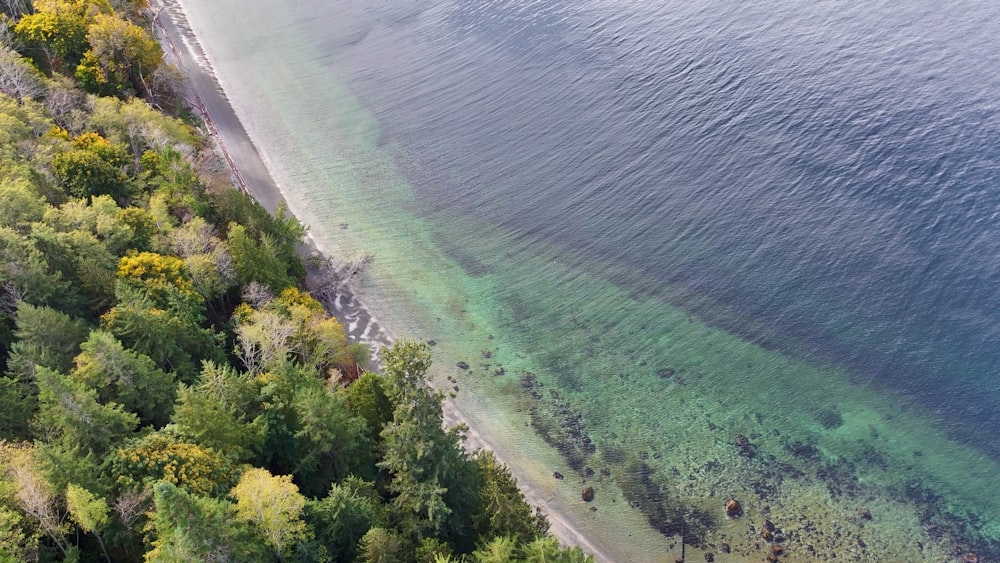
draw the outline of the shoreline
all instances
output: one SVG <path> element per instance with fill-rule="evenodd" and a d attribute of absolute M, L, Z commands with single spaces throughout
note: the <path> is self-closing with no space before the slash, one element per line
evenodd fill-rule
<path fill-rule="evenodd" d="M 175 0 L 153 0 L 150 5 L 155 9 L 152 23 L 159 39 L 170 52 L 164 54 L 175 63 L 185 75 L 189 106 L 197 110 L 206 125 L 216 153 L 220 155 L 229 169 L 234 184 L 272 213 L 285 201 L 284 195 L 269 171 L 262 156 L 233 109 L 194 33 L 188 25 L 182 6 Z M 569 515 L 555 508 L 556 497 L 543 494 L 541 485 L 524 478 L 525 472 L 507 462 L 501 451 L 492 444 L 489 436 L 480 431 L 450 398 L 442 402 L 443 421 L 446 427 L 466 425 L 464 448 L 470 453 L 480 449 L 493 451 L 500 462 L 508 466 L 526 500 L 544 512 L 550 524 L 548 533 L 565 546 L 578 546 L 597 561 L 604 562 L 616 561 L 607 550 L 585 534 Z M 368 343 L 372 348 L 374 366 L 378 361 L 378 348 L 392 344 L 394 337 L 351 292 L 349 280 L 321 302 L 344 327 L 350 340 Z M 308 232 L 299 250 L 303 258 L 332 258 L 324 254 Z M 314 282 L 319 270 L 308 264 L 307 283 Z"/>
<path fill-rule="evenodd" d="M 718 355 L 726 358 L 712 362 L 714 385 L 696 377 L 669 381 L 669 389 L 652 377 L 619 384 L 618 379 L 608 379 L 608 385 L 630 395 L 627 404 L 636 413 L 656 413 L 655 424 L 633 429 L 629 414 L 625 409 L 610 413 L 602 409 L 600 415 L 613 417 L 605 423 L 604 429 L 614 430 L 623 436 L 619 441 L 618 435 L 597 436 L 638 452 L 640 449 L 652 451 L 653 459 L 663 450 L 663 463 L 657 469 L 671 470 L 671 465 L 679 466 L 680 475 L 696 478 L 691 485 L 680 482 L 675 486 L 693 501 L 697 501 L 709 511 L 719 511 L 719 501 L 730 494 L 759 501 L 747 501 L 748 515 L 756 520 L 763 507 L 774 509 L 775 520 L 809 539 L 801 542 L 800 548 L 812 542 L 819 547 L 821 552 L 842 556 L 845 552 L 859 558 L 883 549 L 882 554 L 915 553 L 912 538 L 919 538 L 918 544 L 926 544 L 934 550 L 924 551 L 924 546 L 920 545 L 919 557 L 933 558 L 932 553 L 948 553 L 950 538 L 930 533 L 919 513 L 903 506 L 909 499 L 904 495 L 884 494 L 892 492 L 887 478 L 884 483 L 882 477 L 888 474 L 878 470 L 877 461 L 861 457 L 855 450 L 867 444 L 874 444 L 872 452 L 885 454 L 891 467 L 910 473 L 911 462 L 918 468 L 939 468 L 949 463 L 953 455 L 960 454 L 961 459 L 977 459 L 974 452 L 956 452 L 957 447 L 942 436 L 934 435 L 939 447 L 929 448 L 925 457 L 926 440 L 912 441 L 906 428 L 923 428 L 922 423 L 909 425 L 900 422 L 920 413 L 910 413 L 904 407 L 884 415 L 885 410 L 871 408 L 871 400 L 863 397 L 867 389 L 836 386 L 835 383 L 848 378 L 816 377 L 816 381 L 830 382 L 829 393 L 820 392 L 826 384 L 801 387 L 798 382 L 826 374 L 821 367 L 790 362 L 755 347 L 746 353 L 726 353 L 746 344 L 724 335 L 717 338 L 710 328 L 697 326 L 690 317 L 674 319 L 672 310 L 655 309 L 661 313 L 659 333 L 670 334 L 672 348 L 667 366 L 699 365 L 702 359 Z M 414 306 L 413 309 L 400 309 L 394 304 L 402 302 L 409 306 L 415 295 L 429 301 L 440 296 L 432 285 L 436 281 L 417 278 L 414 273 L 420 274 L 420 268 L 404 270 L 404 275 L 393 276 L 373 275 L 351 284 L 363 298 L 371 288 L 389 280 L 398 284 L 392 287 L 397 292 L 373 292 L 367 301 L 372 305 L 371 311 L 379 311 L 383 319 L 397 327 L 413 327 L 408 334 L 404 328 L 398 329 L 409 336 L 441 343 L 435 350 L 435 370 L 441 374 L 435 378 L 436 387 L 445 390 L 452 386 L 440 380 L 448 373 L 461 378 L 463 391 L 458 398 L 446 400 L 444 415 L 448 416 L 456 408 L 458 417 L 452 417 L 447 424 L 470 422 L 470 450 L 474 439 L 483 439 L 477 431 L 485 431 L 485 436 L 503 449 L 504 455 L 497 456 L 511 467 L 527 497 L 530 491 L 537 494 L 531 502 L 542 506 L 553 524 L 552 534 L 557 536 L 556 515 L 569 517 L 577 525 L 570 528 L 583 531 L 600 546 L 608 546 L 604 551 L 616 555 L 608 560 L 655 560 L 630 558 L 627 554 L 634 540 L 629 532 L 634 530 L 623 523 L 620 512 L 607 511 L 608 505 L 602 503 L 609 497 L 601 489 L 594 506 L 600 506 L 600 517 L 584 512 L 588 506 L 580 504 L 578 484 L 574 478 L 557 484 L 552 478 L 553 469 L 569 474 L 558 461 L 554 461 L 533 444 L 523 445 L 538 436 L 525 422 L 525 405 L 516 404 L 516 398 L 478 393 L 486 386 L 465 377 L 473 374 L 465 370 L 455 371 L 455 361 L 476 358 L 479 352 L 471 342 L 481 342 L 484 347 L 494 348 L 491 334 L 486 344 L 486 333 L 499 335 L 497 342 L 503 347 L 499 353 L 494 349 L 494 358 L 502 358 L 511 375 L 521 369 L 537 370 L 528 360 L 515 369 L 519 351 L 502 328 L 497 333 L 493 317 L 468 315 L 464 308 L 470 296 L 490 296 L 491 293 L 465 292 L 460 271 L 453 272 L 449 279 L 458 279 L 460 283 L 443 286 L 450 301 L 438 308 Z M 205 4 L 168 0 L 169 5 L 186 4 L 189 21 L 202 31 L 204 46 L 217 63 L 220 81 L 230 86 L 228 96 L 215 83 L 213 69 L 202 52 L 199 66 L 197 56 L 192 57 L 192 67 L 209 76 L 209 91 L 219 97 L 224 108 L 234 115 L 236 109 L 244 119 L 235 123 L 246 137 L 250 155 L 242 155 L 241 167 L 261 160 L 278 202 L 287 197 L 290 205 L 296 206 L 296 215 L 322 227 L 315 230 L 313 244 L 303 252 L 319 252 L 319 247 L 339 249 L 344 239 L 335 227 L 341 220 L 339 213 L 314 214 L 313 205 L 319 207 L 327 195 L 349 193 L 351 197 L 342 197 L 342 201 L 354 199 L 360 207 L 338 204 L 345 213 L 356 213 L 350 220 L 343 219 L 342 229 L 352 226 L 352 231 L 344 231 L 344 237 L 357 232 L 353 228 L 361 215 L 385 220 L 385 216 L 365 211 L 365 191 L 356 186 L 369 186 L 368 179 L 379 176 L 320 175 L 318 182 L 338 189 L 327 192 L 302 190 L 310 186 L 313 175 L 300 175 L 299 171 L 314 172 L 307 159 L 300 159 L 296 152 L 308 154 L 308 146 L 296 146 L 296 134 L 309 134 L 304 125 L 313 122 L 302 120 L 305 116 L 327 126 L 306 137 L 312 146 L 327 148 L 322 154 L 325 166 L 329 161 L 338 161 L 342 146 L 354 150 L 353 137 L 365 136 L 358 151 L 363 157 L 377 156 L 382 152 L 369 150 L 367 143 L 378 137 L 379 128 L 370 119 L 356 123 L 351 120 L 326 120 L 319 112 L 297 111 L 286 119 L 270 119 L 282 102 L 278 99 L 295 99 L 301 91 L 327 92 L 324 87 L 337 86 L 336 81 L 319 79 L 297 83 L 295 76 L 326 76 L 321 65 L 277 66 L 283 60 L 269 57 L 253 58 L 249 50 L 255 47 L 236 34 L 229 36 L 229 42 L 219 42 L 213 33 L 217 29 L 213 22 L 232 21 L 219 10 L 206 10 L 210 16 L 204 17 Z M 818 409 L 799 409 L 797 406 L 782 412 L 780 409 L 764 410 L 765 406 L 781 405 L 772 401 L 772 393 L 797 397 L 799 403 L 811 398 L 816 405 L 823 405 L 830 397 L 838 397 L 829 409 L 818 414 L 842 413 L 841 425 L 831 428 L 821 424 L 826 419 L 814 417 Z M 979 474 L 973 471 L 918 471 L 919 483 L 926 483 L 930 492 L 942 486 L 946 492 L 951 481 L 931 477 L 954 476 L 969 477 L 968 481 L 977 482 Z M 748 533 L 743 522 L 723 521 L 725 528 L 717 537 L 743 548 L 759 540 Z M 557 338 L 567 338 L 575 333 L 580 338 L 567 348 L 567 356 L 581 365 L 592 360 L 581 351 L 587 349 L 586 326 L 578 334 L 559 324 L 562 331 Z M 751 463 L 748 456 L 734 455 L 735 435 L 746 435 L 759 442 L 762 454 Z M 398 249 L 392 237 L 372 249 L 380 258 L 373 271 L 386 271 L 385 265 L 405 261 L 390 262 Z M 860 469 L 854 470 L 844 462 L 844 474 L 815 473 L 817 460 L 861 461 Z M 769 458 L 772 453 L 778 460 L 788 460 L 789 467 L 805 472 L 805 478 L 787 477 L 784 465 L 765 466 L 760 460 Z M 616 356 L 617 364 L 608 361 L 599 374 L 617 373 L 618 366 L 633 366 L 635 357 Z M 327 145 L 327 137 L 339 139 L 342 123 L 360 130 L 341 145 Z M 246 79 L 258 68 L 271 68 L 276 74 L 284 72 L 280 81 L 296 87 L 282 89 L 277 77 L 267 74 L 255 81 Z M 345 328 L 360 331 L 359 338 L 366 338 L 362 325 L 368 328 L 377 322 L 369 317 L 344 323 Z M 877 522 L 866 529 L 864 522 L 857 519 L 857 505 L 871 508 Z M 335 295 L 331 309 L 353 308 L 366 311 L 363 303 L 352 303 L 350 299 L 338 299 Z M 367 251 L 369 239 L 354 237 L 352 250 L 328 252 L 346 257 L 357 248 Z M 590 408 L 593 420 L 601 418 L 595 414 L 591 397 L 604 397 L 604 387 L 585 397 L 580 408 Z M 645 553 L 657 553 L 658 561 L 672 560 L 673 550 L 647 550 Z M 860 482 L 860 492 L 839 496 L 842 487 Z M 620 491 L 618 474 L 608 480 L 608 493 Z M 190 32 L 186 46 L 198 52 L 201 49 L 198 39 Z M 621 317 L 638 321 L 629 324 L 645 329 L 646 315 Z M 434 261 L 436 279 L 452 262 Z M 253 194 L 262 184 L 245 187 L 259 202 L 268 193 Z M 772 488 L 761 494 L 749 486 L 760 482 Z M 789 455 L 788 445 L 812 445 L 812 454 L 807 446 Z M 331 89 L 338 92 L 353 112 L 352 98 L 336 88 Z M 501 413 L 490 412 L 494 405 L 516 406 Z M 430 311 L 440 316 L 437 325 L 431 319 L 435 316 L 406 314 Z M 879 435 L 893 436 L 891 444 L 876 442 Z M 248 18 L 245 23 L 260 24 L 266 17 Z M 813 533 L 809 527 L 819 523 L 823 533 Z M 386 300 L 403 292 L 408 299 Z M 423 281 L 415 293 L 411 280 Z M 882 496 L 867 498 L 866 488 Z M 283 23 L 287 27 L 298 23 L 295 17 Z M 744 374 L 759 374 L 756 384 Z M 720 381 L 729 383 L 723 392 L 718 391 Z M 398 225 L 397 232 L 407 229 L 412 223 Z M 238 171 L 234 173 L 236 183 L 245 175 Z M 550 381 L 550 392 L 557 388 L 558 381 Z M 664 391 L 663 400 L 650 400 Z M 361 159 L 345 159 L 348 166 Z M 249 42 L 256 41 L 256 34 L 249 34 Z M 542 329 L 529 334 L 550 334 Z M 855 544 L 854 538 L 863 539 L 865 544 Z M 736 359 L 748 358 L 745 366 Z M 282 187 L 295 186 L 282 194 Z M 632 433 L 622 432 L 620 428 L 632 429 Z M 698 557 L 688 549 L 688 557 Z M 465 334 L 454 328 L 469 329 Z M 243 64 L 244 59 L 257 65 Z M 405 321 L 418 319 L 420 324 Z M 325 112 L 339 108 L 326 107 Z M 314 98 L 313 103 L 325 107 Z M 256 139 L 256 146 L 248 138 Z M 577 543 L 563 539 L 563 543 Z M 475 314 L 475 307 L 468 307 Z"/>

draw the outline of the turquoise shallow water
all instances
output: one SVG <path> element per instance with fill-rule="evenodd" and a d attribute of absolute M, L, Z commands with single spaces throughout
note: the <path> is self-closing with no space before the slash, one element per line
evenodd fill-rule
<path fill-rule="evenodd" d="M 612 3 L 256 3 L 250 6 L 219 1 L 187 8 L 223 83 L 295 211 L 323 247 L 336 255 L 370 252 L 377 258 L 358 290 L 395 335 L 435 341 L 440 380 L 459 379 L 459 401 L 475 392 L 478 409 L 507 408 L 561 452 L 573 482 L 595 483 L 601 499 L 632 503 L 668 536 L 681 532 L 720 557 L 763 556 L 758 530 L 726 517 L 721 507 L 730 495 L 744 501 L 748 522 L 758 528 L 764 511 L 784 530 L 790 557 L 912 561 L 948 558 L 954 549 L 998 553 L 1000 505 L 985 492 L 997 486 L 998 305 L 997 166 L 997 9 L 971 1 L 947 9 L 919 2 L 846 8 L 836 2 L 627 6 Z"/>

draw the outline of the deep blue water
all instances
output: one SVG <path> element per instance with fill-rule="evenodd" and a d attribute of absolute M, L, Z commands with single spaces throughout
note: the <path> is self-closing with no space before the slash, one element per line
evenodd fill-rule
<path fill-rule="evenodd" d="M 329 37 L 330 66 L 343 75 L 384 126 L 384 142 L 397 144 L 413 160 L 403 163 L 425 213 L 462 213 L 482 219 L 531 240 L 558 242 L 601 265 L 625 265 L 610 280 L 640 294 L 658 295 L 764 345 L 845 365 L 860 380 L 928 407 L 962 441 L 975 442 L 1000 460 L 1000 346 L 1000 111 L 1000 5 L 990 2 L 747 2 L 521 2 L 496 0 L 447 3 L 402 2 L 347 5 L 312 31 Z M 682 288 L 701 299 L 686 300 L 666 288 Z"/>

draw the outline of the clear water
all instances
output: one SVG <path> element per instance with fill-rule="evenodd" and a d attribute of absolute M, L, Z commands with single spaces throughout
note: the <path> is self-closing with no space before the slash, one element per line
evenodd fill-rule
<path fill-rule="evenodd" d="M 322 246 L 333 254 L 372 253 L 377 259 L 358 290 L 395 336 L 435 340 L 440 379 L 458 377 L 471 417 L 488 426 L 492 408 L 543 429 L 580 471 L 566 487 L 595 483 L 599 513 L 573 507 L 593 526 L 616 529 L 599 515 L 628 488 L 630 501 L 648 514 L 657 503 L 713 521 L 699 539 L 706 552 L 730 543 L 734 557 L 760 556 L 756 534 L 726 518 L 720 506 L 729 495 L 741 499 L 755 527 L 764 508 L 789 536 L 788 552 L 806 558 L 927 561 L 967 550 L 1000 556 L 1000 500 L 986 493 L 1000 484 L 1000 235 L 996 221 L 1000 205 L 1000 7 L 990 2 L 683 2 L 627 3 L 600 1 L 351 2 L 215 0 L 184 5 L 221 81 L 295 211 Z M 452 366 L 460 360 L 472 364 L 471 374 Z M 515 451 L 522 438 L 504 437 Z"/>

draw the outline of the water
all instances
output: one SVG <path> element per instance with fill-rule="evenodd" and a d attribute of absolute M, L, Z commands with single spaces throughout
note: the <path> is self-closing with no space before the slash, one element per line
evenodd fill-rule
<path fill-rule="evenodd" d="M 361 290 L 397 335 L 436 340 L 439 366 L 489 405 L 524 413 L 587 479 L 614 499 L 619 486 L 647 515 L 666 505 L 657 525 L 669 532 L 677 505 L 715 520 L 700 541 L 709 552 L 725 541 L 749 556 L 753 542 L 717 508 L 729 494 L 742 499 L 755 519 L 764 504 L 795 540 L 788 547 L 805 556 L 914 561 L 968 549 L 1000 555 L 1000 503 L 981 492 L 1000 485 L 1000 322 L 1000 188 L 1000 112 L 993 95 L 1000 85 L 1000 8 L 989 2 L 840 3 L 836 2 L 654 3 L 516 1 L 355 3 L 217 1 L 187 8 L 223 83 L 297 214 L 331 253 L 372 252 L 377 260 Z M 450 367 L 460 359 L 474 365 L 471 375 Z M 856 516 L 863 505 L 876 516 L 869 522 Z M 821 537 L 803 519 L 823 522 Z"/>

